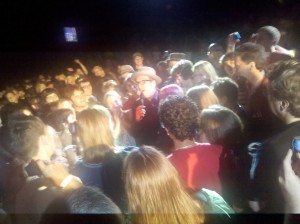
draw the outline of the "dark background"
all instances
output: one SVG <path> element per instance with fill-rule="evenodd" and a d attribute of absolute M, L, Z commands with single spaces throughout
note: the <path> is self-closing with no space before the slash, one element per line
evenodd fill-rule
<path fill-rule="evenodd" d="M 287 41 L 283 44 L 288 48 L 299 48 L 300 6 L 300 0 L 253 0 L 249 1 L 235 0 L 99 0 L 89 0 L 33 1 L 1 0 L 0 5 L 0 31 L 1 35 L 0 54 L 0 83 L 15 77 L 21 77 L 29 73 L 33 74 L 49 68 L 55 66 L 55 60 L 66 59 L 66 64 L 69 59 L 66 55 L 71 55 L 70 58 L 79 56 L 83 53 L 107 52 L 162 51 L 169 49 L 173 51 L 186 51 L 198 52 L 205 51 L 209 43 L 218 41 L 224 43 L 228 34 L 235 31 L 239 31 L 244 41 L 262 25 L 274 25 L 287 32 Z M 64 39 L 63 26 L 77 27 L 78 43 L 66 43 Z"/>

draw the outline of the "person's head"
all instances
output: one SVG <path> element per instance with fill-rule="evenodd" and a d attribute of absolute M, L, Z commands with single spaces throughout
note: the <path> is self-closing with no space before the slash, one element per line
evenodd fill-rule
<path fill-rule="evenodd" d="M 268 89 L 268 98 L 271 110 L 275 115 L 281 119 L 288 117 L 286 116 L 291 117 L 300 118 L 300 62 L 293 60 L 286 61 L 282 61 L 275 64 L 271 70 L 269 75 L 270 77 L 270 81 Z"/>
<path fill-rule="evenodd" d="M 10 116 L 15 115 L 32 115 L 32 113 L 30 109 L 26 106 L 20 104 L 12 103 L 7 103 L 1 108 L 0 112 L 1 122 L 4 127 L 6 125 L 8 121 Z"/>
<path fill-rule="evenodd" d="M 88 109 L 84 110 L 79 114 L 77 123 L 79 140 L 83 148 L 83 159 L 90 163 L 95 163 L 102 162 L 107 153 L 114 150 L 114 139 L 113 135 L 112 126 L 111 116 L 109 110 L 103 106 L 97 105 L 92 109 Z"/>
<path fill-rule="evenodd" d="M 40 94 L 41 103 L 44 104 L 44 105 L 53 103 L 58 101 L 59 99 L 59 98 L 58 94 L 56 90 L 51 88 L 47 88 L 43 90 Z"/>
<path fill-rule="evenodd" d="M 200 111 L 206 108 L 211 105 L 218 104 L 219 104 L 219 101 L 217 97 L 211 88 L 206 85 L 202 85 L 191 87 L 186 93 L 186 94 L 192 101 L 196 103 Z"/>
<path fill-rule="evenodd" d="M 105 72 L 101 66 L 94 66 L 92 70 L 92 74 L 93 72 L 94 76 L 99 77 L 104 77 L 105 76 Z"/>
<path fill-rule="evenodd" d="M 68 124 L 73 122 L 73 114 L 72 110 L 68 109 L 61 109 L 48 113 L 44 120 L 46 124 L 47 124 L 53 128 L 54 128 L 56 132 L 62 132 L 67 126 L 68 128 Z"/>
<path fill-rule="evenodd" d="M 186 55 L 183 53 L 173 52 L 175 53 L 170 53 L 167 59 L 166 58 L 167 65 L 168 63 L 168 68 L 171 68 L 179 61 L 186 58 Z"/>
<path fill-rule="evenodd" d="M 45 81 L 38 80 L 35 84 L 35 90 L 37 94 L 38 92 L 38 94 L 42 92 L 43 90 L 47 88 L 47 85 Z"/>
<path fill-rule="evenodd" d="M 221 66 L 223 70 L 224 73 L 225 71 L 225 75 L 231 78 L 235 78 L 236 73 L 235 62 L 235 53 L 233 52 L 227 52 L 222 59 Z"/>
<path fill-rule="evenodd" d="M 120 66 L 119 71 L 120 77 L 123 81 L 130 73 L 131 75 L 134 71 L 133 67 L 129 65 L 124 65 Z"/>
<path fill-rule="evenodd" d="M 112 112 L 116 111 L 120 111 L 120 110 L 122 106 L 122 102 L 121 97 L 119 93 L 113 90 L 112 91 L 108 91 L 104 96 L 103 98 L 103 102 L 104 106 L 105 106 Z"/>
<path fill-rule="evenodd" d="M 54 79 L 58 81 L 65 82 L 66 78 L 66 75 L 63 73 L 58 73 L 60 74 L 56 74 L 54 77 Z"/>
<path fill-rule="evenodd" d="M 199 136 L 201 140 L 201 136 L 208 140 L 209 143 L 214 144 L 218 144 L 223 146 L 227 148 L 231 146 L 236 145 L 241 138 L 243 130 L 243 125 L 238 115 L 231 110 L 225 107 L 218 105 L 214 105 L 202 110 L 200 117 L 200 127 L 203 134 Z"/>
<path fill-rule="evenodd" d="M 19 99 L 19 97 L 17 93 L 14 92 L 16 91 L 10 90 L 9 91 L 5 91 L 7 92 L 4 94 L 5 99 L 9 102 L 12 103 L 18 103 Z"/>
<path fill-rule="evenodd" d="M 244 43 L 236 49 L 235 65 L 237 74 L 238 75 L 249 80 L 255 72 L 259 71 L 263 71 L 264 67 L 265 67 L 264 48 L 260 45 L 252 43 Z"/>
<path fill-rule="evenodd" d="M 109 198 L 102 193 L 98 188 L 89 186 L 84 186 L 74 190 L 68 195 L 67 200 L 68 207 L 71 214 L 121 214 L 121 212 L 117 205 Z"/>
<path fill-rule="evenodd" d="M 88 97 L 90 97 L 92 94 L 92 86 L 90 81 L 87 77 L 83 76 L 84 77 L 80 77 L 76 79 L 76 84 L 80 86 L 84 92 L 84 94 Z"/>
<path fill-rule="evenodd" d="M 239 87 L 237 83 L 232 79 L 228 77 L 221 77 L 223 78 L 219 78 L 215 81 L 211 85 L 214 92 L 218 98 L 221 105 L 229 107 L 229 105 L 236 104 L 238 101 L 238 95 Z"/>
<path fill-rule="evenodd" d="M 280 40 L 281 36 L 280 32 L 276 27 L 272 26 L 263 26 L 265 27 L 260 27 L 257 32 L 256 43 L 262 45 L 268 53 L 269 52 L 270 52 L 271 47 L 278 44 Z"/>
<path fill-rule="evenodd" d="M 208 49 L 207 54 L 210 60 L 215 62 L 218 63 L 220 58 L 224 53 L 224 49 L 222 45 L 218 43 L 213 43 L 209 45 Z"/>
<path fill-rule="evenodd" d="M 135 52 L 132 56 L 135 66 L 143 66 L 144 57 L 143 56 L 140 52 Z"/>
<path fill-rule="evenodd" d="M 116 81 L 112 80 L 108 80 L 104 82 L 103 82 L 102 86 L 102 90 L 103 94 L 104 94 L 109 91 L 115 90 L 117 88 L 118 84 L 117 85 Z"/>
<path fill-rule="evenodd" d="M 159 117 L 161 125 L 166 129 L 167 133 L 169 133 L 171 138 L 175 138 L 178 140 L 183 141 L 187 139 L 192 140 L 197 136 L 199 129 L 199 111 L 196 104 L 186 97 L 173 96 L 169 96 L 167 99 L 162 102 L 159 106 Z"/>
<path fill-rule="evenodd" d="M 88 102 L 85 95 L 83 91 L 79 86 L 68 85 L 64 88 L 64 92 L 66 99 L 69 99 L 73 104 L 73 106 L 76 111 L 80 111 L 82 107 L 83 108 L 86 109 L 84 108 L 88 107 Z"/>
<path fill-rule="evenodd" d="M 154 69 L 150 67 L 143 67 L 137 71 L 132 75 L 132 79 L 135 81 L 140 92 L 140 93 L 144 95 L 144 97 L 149 99 L 155 94 L 156 90 L 156 88 L 161 82 L 162 81 L 160 77 L 156 75 L 156 73 Z"/>
<path fill-rule="evenodd" d="M 165 100 L 168 96 L 175 95 L 182 96 L 180 97 L 184 96 L 184 92 L 182 88 L 179 86 L 175 84 L 170 84 L 168 85 L 167 85 L 161 88 L 159 92 L 159 97 L 160 101 L 161 101 Z"/>
<path fill-rule="evenodd" d="M 6 135 L 4 144 L 6 148 L 14 157 L 16 159 L 25 163 L 29 162 L 33 158 L 43 154 L 43 158 L 47 157 L 49 160 L 55 149 L 55 145 L 52 137 L 47 126 L 42 122 L 42 120 L 35 116 L 18 115 L 10 116 L 5 130 Z"/>
<path fill-rule="evenodd" d="M 195 63 L 192 69 L 193 73 L 194 73 L 192 77 L 192 81 L 194 85 L 202 84 L 203 83 L 209 85 L 218 78 L 218 75 L 215 69 L 211 63 L 207 61 L 197 61 L 199 62 Z"/>
<path fill-rule="evenodd" d="M 60 99 L 56 102 L 50 105 L 50 109 L 52 113 L 53 112 L 57 110 L 59 110 L 66 109 L 71 111 L 73 116 L 69 117 L 69 122 L 72 123 L 76 121 L 76 115 L 75 110 L 71 101 L 67 99 L 61 98 L 63 99 Z"/>
<path fill-rule="evenodd" d="M 125 178 L 125 185 L 129 206 L 130 213 L 137 214 L 132 217 L 133 223 L 142 223 L 146 224 L 155 223 L 202 223 L 204 220 L 203 212 L 199 204 L 188 195 L 181 184 L 177 171 L 163 154 L 157 150 L 149 146 L 144 146 L 130 152 L 125 161 L 124 170 Z"/>

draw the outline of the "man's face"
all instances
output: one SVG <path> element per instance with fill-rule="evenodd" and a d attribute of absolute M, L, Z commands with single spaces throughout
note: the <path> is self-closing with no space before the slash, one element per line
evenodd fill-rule
<path fill-rule="evenodd" d="M 14 103 L 18 103 L 18 96 L 12 92 L 10 92 L 6 94 L 6 98 L 9 102 Z"/>
<path fill-rule="evenodd" d="M 83 89 L 85 96 L 86 94 L 89 98 L 92 94 L 92 87 L 90 82 L 84 82 L 80 83 L 80 87 Z"/>
<path fill-rule="evenodd" d="M 52 102 L 57 102 L 59 99 L 58 95 L 56 93 L 52 93 L 48 95 L 45 100 L 47 104 L 54 103 Z"/>
<path fill-rule="evenodd" d="M 98 66 L 96 66 L 93 68 L 93 72 L 95 76 L 100 77 L 104 77 L 105 75 L 105 73 L 102 67 Z"/>
<path fill-rule="evenodd" d="M 138 76 L 135 81 L 137 84 L 138 89 L 139 89 L 141 94 L 143 94 L 145 98 L 150 98 L 154 95 L 156 88 L 156 82 L 152 79 L 151 79 L 147 76 Z"/>
<path fill-rule="evenodd" d="M 112 112 L 116 111 L 120 111 L 120 110 L 122 106 L 121 96 L 120 95 L 116 93 L 117 94 L 114 94 L 107 96 L 106 101 L 107 102 L 105 102 L 108 109 Z"/>
<path fill-rule="evenodd" d="M 71 98 L 72 101 L 75 108 L 78 107 L 86 107 L 87 105 L 87 101 L 86 96 L 85 96 L 83 91 L 77 90 L 75 90 Z"/>
<path fill-rule="evenodd" d="M 134 59 L 134 61 L 135 65 L 139 66 L 143 66 L 143 57 L 139 56 L 136 56 Z"/>
<path fill-rule="evenodd" d="M 269 89 L 267 95 L 269 106 L 273 114 L 278 117 L 281 118 L 281 113 L 282 115 L 281 111 L 282 112 L 280 108 L 281 101 L 276 99 L 276 98 L 271 95 Z"/>
<path fill-rule="evenodd" d="M 235 66 L 237 74 L 237 75 L 247 79 L 247 81 L 251 72 L 251 67 L 250 63 L 248 64 L 247 64 L 243 61 L 242 61 L 240 56 L 237 56 L 235 60 Z"/>

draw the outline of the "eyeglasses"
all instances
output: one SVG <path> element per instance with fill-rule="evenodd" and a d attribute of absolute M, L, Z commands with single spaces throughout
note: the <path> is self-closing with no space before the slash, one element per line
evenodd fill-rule
<path fill-rule="evenodd" d="M 135 82 L 137 86 L 138 85 L 146 85 L 144 84 L 148 81 L 153 81 L 151 80 L 142 80 L 138 82 Z"/>

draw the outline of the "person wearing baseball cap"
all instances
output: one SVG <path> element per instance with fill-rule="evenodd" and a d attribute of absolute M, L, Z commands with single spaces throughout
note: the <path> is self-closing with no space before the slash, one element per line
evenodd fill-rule
<path fill-rule="evenodd" d="M 162 81 L 160 77 L 156 75 L 156 71 L 150 67 L 142 67 L 132 75 L 132 79 L 136 84 L 140 96 L 134 103 L 132 109 L 133 114 L 132 125 L 132 134 L 136 141 L 138 145 L 150 145 L 154 146 L 156 142 L 157 137 L 160 126 L 158 117 L 159 91 L 157 87 Z"/>

